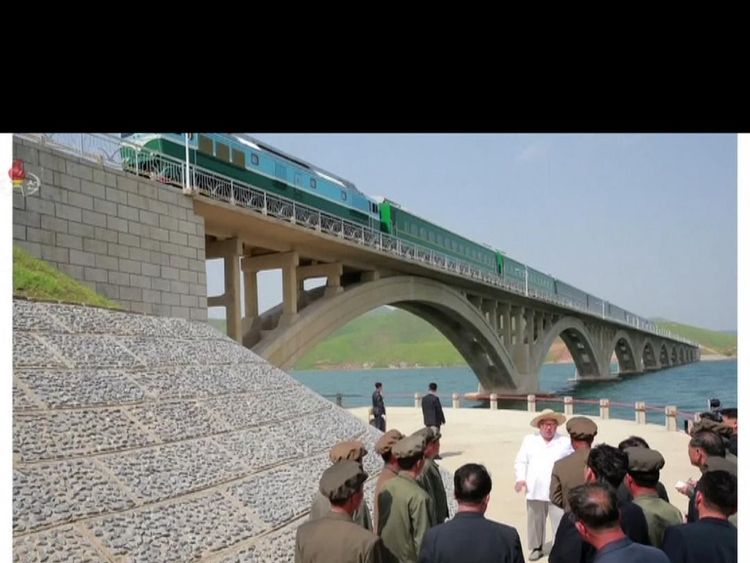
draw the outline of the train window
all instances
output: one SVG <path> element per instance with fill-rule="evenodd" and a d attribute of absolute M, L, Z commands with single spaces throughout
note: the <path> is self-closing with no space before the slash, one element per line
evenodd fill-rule
<path fill-rule="evenodd" d="M 315 178 L 310 178 L 310 186 L 312 189 L 316 189 L 317 185 L 316 180 Z"/>
<path fill-rule="evenodd" d="M 251 162 L 252 164 L 257 166 L 259 163 L 259 158 L 257 154 L 251 153 Z"/>
<path fill-rule="evenodd" d="M 372 212 L 374 213 L 378 213 L 378 208 L 377 204 L 373 203 L 372 205 L 371 203 L 372 208 Z"/>
<path fill-rule="evenodd" d="M 229 147 L 222 143 L 216 142 L 216 157 L 224 161 L 229 162 Z"/>
<path fill-rule="evenodd" d="M 416 236 L 418 231 L 417 226 L 413 223 L 412 222 L 409 226 L 409 231 L 410 231 L 412 235 Z"/>
<path fill-rule="evenodd" d="M 275 167 L 275 173 L 276 177 L 281 179 L 286 180 L 286 167 L 276 162 Z"/>
<path fill-rule="evenodd" d="M 348 196 L 347 192 L 346 192 L 342 190 L 340 194 L 342 200 L 345 201 L 346 201 Z"/>
<path fill-rule="evenodd" d="M 427 235 L 426 230 L 424 227 L 420 227 L 419 232 L 419 234 L 420 238 L 425 239 Z"/>
<path fill-rule="evenodd" d="M 245 168 L 245 156 L 244 152 L 236 149 L 232 149 L 232 163 L 242 168 Z"/>
<path fill-rule="evenodd" d="M 199 135 L 199 151 L 213 156 L 213 141 L 208 137 L 204 135 Z"/>

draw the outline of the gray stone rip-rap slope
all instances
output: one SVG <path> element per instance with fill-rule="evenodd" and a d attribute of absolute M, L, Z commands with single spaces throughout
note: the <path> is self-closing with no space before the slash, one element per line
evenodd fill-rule
<path fill-rule="evenodd" d="M 15 561 L 292 561 L 296 526 L 305 521 L 331 446 L 343 439 L 362 439 L 370 453 L 381 433 L 339 408 L 206 324 L 71 305 L 14 300 L 13 322 L 13 460 L 13 548 Z M 381 462 L 373 452 L 364 459 L 370 477 L 365 489 L 369 507 Z M 452 480 L 446 472 L 443 476 L 452 501 Z"/>

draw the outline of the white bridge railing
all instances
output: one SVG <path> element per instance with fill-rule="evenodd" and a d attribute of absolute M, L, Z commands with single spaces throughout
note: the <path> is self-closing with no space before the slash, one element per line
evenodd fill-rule
<path fill-rule="evenodd" d="M 44 133 L 40 134 L 17 134 L 18 136 L 103 165 L 153 179 L 160 182 L 190 188 L 203 196 L 257 212 L 357 244 L 469 278 L 522 296 L 526 296 L 562 307 L 605 319 L 611 322 L 661 336 L 693 346 L 698 344 L 658 327 L 648 320 L 632 315 L 626 320 L 591 311 L 570 299 L 542 293 L 530 288 L 526 289 L 523 283 L 507 279 L 462 260 L 381 232 L 375 228 L 352 222 L 301 204 L 223 175 L 190 164 L 189 185 L 185 181 L 185 162 L 135 144 L 114 134 L 80 133 Z"/>

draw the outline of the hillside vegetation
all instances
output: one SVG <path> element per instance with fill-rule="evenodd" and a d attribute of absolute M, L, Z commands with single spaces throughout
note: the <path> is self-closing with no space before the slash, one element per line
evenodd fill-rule
<path fill-rule="evenodd" d="M 31 299 L 59 301 L 117 309 L 121 308 L 118 304 L 98 294 L 93 290 L 53 267 L 44 261 L 33 257 L 21 248 L 13 246 L 13 287 L 14 295 L 27 297 Z"/>
<path fill-rule="evenodd" d="M 410 314 L 397 309 L 381 308 L 359 318 L 338 330 L 298 361 L 294 369 L 355 369 L 363 367 L 452 366 L 466 365 L 463 359 L 444 336 L 429 324 Z M 703 329 L 662 320 L 656 320 L 657 325 L 697 342 L 701 345 L 702 354 L 707 355 L 711 354 L 729 356 L 737 355 L 737 335 Z M 546 362 L 572 362 L 569 352 L 562 341 L 558 338 L 549 350 Z M 225 331 L 224 319 L 209 319 L 219 329 Z"/>
<path fill-rule="evenodd" d="M 737 352 L 737 335 L 729 333 L 710 330 L 660 319 L 655 321 L 660 327 L 699 343 L 703 354 L 715 354 L 729 356 L 736 356 Z"/>
<path fill-rule="evenodd" d="M 299 360 L 294 369 L 354 369 L 362 367 L 453 366 L 464 366 L 465 361 L 445 337 L 425 321 L 398 309 L 391 310 L 382 308 L 365 315 L 336 331 L 314 349 Z M 665 321 L 657 321 L 659 326 L 699 343 L 703 354 L 713 354 L 729 356 L 736 355 L 737 337 L 733 335 Z M 559 338 L 548 351 L 546 362 L 572 362 L 569 351 Z"/>

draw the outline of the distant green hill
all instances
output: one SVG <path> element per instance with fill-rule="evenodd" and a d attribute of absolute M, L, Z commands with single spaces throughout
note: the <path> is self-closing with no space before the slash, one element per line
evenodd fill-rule
<path fill-rule="evenodd" d="M 704 354 L 716 354 L 730 356 L 735 356 L 737 353 L 737 335 L 725 332 L 713 331 L 692 326 L 677 323 L 661 319 L 656 319 L 655 322 L 661 328 L 669 330 L 693 341 L 699 343 Z"/>
<path fill-rule="evenodd" d="M 375 310 L 351 322 L 333 333 L 325 340 L 298 361 L 294 369 L 354 369 L 362 367 L 419 366 L 431 367 L 442 366 L 465 366 L 465 361 L 445 337 L 431 325 L 419 318 L 398 309 L 389 309 L 384 307 Z M 704 354 L 736 355 L 737 339 L 735 335 L 659 320 L 656 325 L 700 343 Z M 557 339 L 548 353 L 547 361 L 570 361 L 570 355 L 562 341 Z M 223 332 L 227 331 L 225 319 L 208 319 L 210 324 Z"/>
<path fill-rule="evenodd" d="M 403 311 L 380 308 L 357 319 L 333 333 L 324 341 L 298 361 L 294 369 L 307 369 L 337 367 L 386 367 L 404 364 L 410 366 L 444 366 L 465 365 L 465 361 L 445 337 L 431 325 L 421 319 Z"/>
<path fill-rule="evenodd" d="M 98 294 L 93 290 L 53 267 L 46 262 L 35 258 L 19 247 L 13 246 L 13 288 L 14 295 L 23 296 L 33 299 L 61 301 L 71 303 L 98 306 L 117 309 L 121 308 L 118 304 Z"/>

